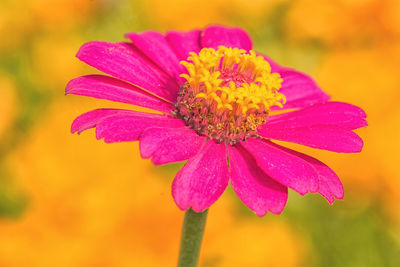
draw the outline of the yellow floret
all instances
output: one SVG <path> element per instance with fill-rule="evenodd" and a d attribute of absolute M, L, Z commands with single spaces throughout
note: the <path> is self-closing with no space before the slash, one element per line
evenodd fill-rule
<path fill-rule="evenodd" d="M 286 100 L 284 95 L 278 92 L 282 85 L 283 80 L 278 73 L 271 73 L 271 65 L 261 56 L 257 56 L 254 51 L 247 52 L 242 49 L 220 46 L 217 50 L 210 48 L 203 48 L 198 54 L 191 52 L 186 62 L 181 60 L 181 64 L 186 67 L 188 73 L 181 75 L 187 82 L 198 98 L 202 98 L 213 101 L 217 104 L 217 109 L 222 110 L 236 110 L 241 113 L 245 114 L 250 110 L 261 110 L 268 112 L 272 106 L 277 106 L 282 107 Z M 244 82 L 238 86 L 232 81 L 222 87 L 224 81 L 220 77 L 222 69 L 231 69 L 250 76 L 253 82 L 248 83 Z"/>

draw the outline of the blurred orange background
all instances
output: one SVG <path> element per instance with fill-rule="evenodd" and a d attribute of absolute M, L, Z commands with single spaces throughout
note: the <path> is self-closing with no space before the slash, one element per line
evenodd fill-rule
<path fill-rule="evenodd" d="M 170 192 L 173 177 L 182 164 L 156 167 L 148 160 L 141 159 L 136 143 L 105 144 L 95 139 L 93 131 L 86 132 L 80 136 L 69 134 L 70 124 L 77 115 L 96 107 L 133 107 L 76 96 L 64 97 L 64 87 L 69 80 L 80 75 L 93 73 L 93 69 L 78 61 L 74 56 L 82 43 L 93 40 L 120 41 L 124 33 L 134 31 L 202 28 L 215 23 L 240 26 L 250 32 L 256 50 L 269 55 L 280 63 L 310 73 L 333 100 L 353 103 L 367 111 L 369 126 L 358 131 L 366 144 L 361 154 L 339 154 L 296 146 L 300 150 L 321 159 L 337 172 L 345 187 L 345 198 L 331 206 L 321 197 L 313 195 L 301 197 L 291 191 L 287 207 L 281 216 L 269 214 L 260 219 L 244 207 L 230 189 L 210 209 L 199 266 L 400 266 L 400 127 L 400 0 L 274 0 L 270 1 L 222 0 L 187 1 L 183 0 L 132 0 L 128 1 L 94 0 L 3 0 L 0 7 L 0 105 L 0 266 L 176 266 L 183 212 L 174 205 Z"/>

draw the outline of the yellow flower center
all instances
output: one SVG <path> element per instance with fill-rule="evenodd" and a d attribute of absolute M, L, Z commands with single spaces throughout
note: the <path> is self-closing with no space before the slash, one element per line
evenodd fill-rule
<path fill-rule="evenodd" d="M 247 52 L 242 49 L 220 46 L 217 50 L 210 48 L 203 48 L 198 54 L 191 52 L 187 60 L 180 63 L 187 68 L 187 73 L 181 75 L 186 81 L 181 88 L 176 105 L 175 115 L 183 120 L 200 134 L 219 141 L 223 141 L 232 145 L 238 141 L 257 136 L 257 127 L 264 123 L 272 106 L 282 106 L 285 102 L 285 96 L 278 92 L 283 81 L 278 73 L 271 73 L 271 68 L 268 62 L 261 56 L 257 56 L 254 51 Z"/>
<path fill-rule="evenodd" d="M 284 94 L 277 93 L 283 81 L 278 73 L 271 73 L 271 68 L 268 62 L 261 56 L 256 56 L 254 51 L 247 52 L 242 49 L 220 46 L 217 50 L 210 48 L 203 48 L 198 54 L 191 52 L 187 60 L 180 63 L 187 68 L 188 74 L 182 74 L 181 77 L 185 78 L 192 89 L 196 93 L 196 97 L 216 101 L 218 109 L 226 109 L 239 111 L 246 115 L 248 110 L 255 109 L 269 110 L 270 107 L 275 105 L 281 107 L 285 100 Z"/>

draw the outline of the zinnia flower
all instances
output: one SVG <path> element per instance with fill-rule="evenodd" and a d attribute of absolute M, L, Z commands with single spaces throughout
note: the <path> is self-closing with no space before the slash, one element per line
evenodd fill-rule
<path fill-rule="evenodd" d="M 360 152 L 363 145 L 361 138 L 351 130 L 366 126 L 366 114 L 358 107 L 342 102 L 329 102 L 329 98 L 309 76 L 295 70 L 278 65 L 269 58 L 252 50 L 252 41 L 243 29 L 218 26 L 210 26 L 205 29 L 186 32 L 171 31 L 164 34 L 152 31 L 125 34 L 130 42 L 111 43 L 98 41 L 86 43 L 80 49 L 76 57 L 108 75 L 90 75 L 71 79 L 66 88 L 66 94 L 82 95 L 140 106 L 157 110 L 159 114 L 117 109 L 96 109 L 81 115 L 72 123 L 71 131 L 80 133 L 90 128 L 96 128 L 96 137 L 108 143 L 139 140 L 141 157 L 150 158 L 157 165 L 188 160 L 176 176 L 172 185 L 172 195 L 179 208 L 185 211 L 191 207 L 196 213 L 205 210 L 217 200 L 230 182 L 234 190 L 243 203 L 259 216 L 263 216 L 269 211 L 279 215 L 286 205 L 289 187 L 302 195 L 309 193 L 319 193 L 331 203 L 336 199 L 343 199 L 343 186 L 336 174 L 319 160 L 276 144 L 271 140 L 281 140 L 336 152 Z"/>

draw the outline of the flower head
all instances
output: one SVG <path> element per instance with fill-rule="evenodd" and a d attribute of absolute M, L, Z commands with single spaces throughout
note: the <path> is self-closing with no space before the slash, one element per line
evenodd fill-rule
<path fill-rule="evenodd" d="M 157 114 L 117 109 L 99 109 L 90 111 L 76 118 L 71 127 L 73 133 L 96 127 L 96 137 L 108 143 L 139 140 L 142 158 L 151 158 L 156 165 L 188 160 L 184 167 L 177 173 L 172 186 L 172 194 L 179 208 L 185 210 L 191 207 L 198 212 L 203 211 L 216 201 L 230 183 L 241 201 L 260 217 L 269 212 L 280 214 L 287 202 L 287 188 L 292 189 L 303 195 L 307 193 L 319 193 L 331 203 L 336 199 L 343 199 L 343 187 L 337 175 L 323 163 L 311 157 L 276 144 L 272 140 L 288 141 L 316 148 L 340 152 L 360 152 L 364 143 L 352 130 L 366 126 L 366 115 L 360 108 L 346 103 L 328 102 L 329 98 L 309 76 L 289 68 L 280 66 L 269 58 L 253 51 L 251 39 L 243 29 L 218 26 L 210 26 L 205 29 L 186 32 L 170 31 L 164 35 L 157 32 L 131 33 L 126 35 L 131 42 L 114 43 L 104 42 L 90 42 L 82 46 L 77 55 L 79 59 L 109 75 L 88 75 L 71 80 L 67 85 L 66 93 L 111 100 L 151 108 L 162 113 Z"/>

